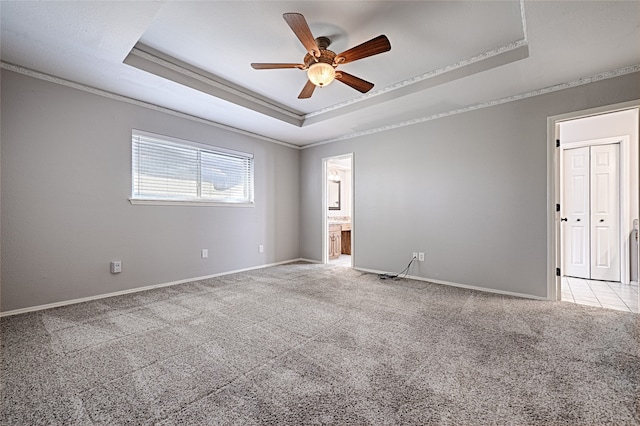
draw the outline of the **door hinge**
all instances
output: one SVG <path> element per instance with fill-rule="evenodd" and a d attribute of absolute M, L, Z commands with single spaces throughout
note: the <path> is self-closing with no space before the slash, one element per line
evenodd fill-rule
<path fill-rule="evenodd" d="M 561 276 L 561 270 L 560 268 L 556 268 L 556 276 Z"/>
<path fill-rule="evenodd" d="M 560 147 L 560 140 L 558 139 L 556 139 L 556 147 Z"/>
<path fill-rule="evenodd" d="M 560 204 L 556 204 L 556 212 L 560 212 Z"/>

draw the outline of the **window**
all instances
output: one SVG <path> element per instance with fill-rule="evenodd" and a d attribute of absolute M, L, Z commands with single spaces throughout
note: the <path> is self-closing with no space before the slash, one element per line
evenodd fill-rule
<path fill-rule="evenodd" d="M 155 204 L 176 204 L 193 203 L 210 205 L 214 204 L 253 205 L 253 155 L 209 146 L 134 130 L 132 134 L 132 204 L 150 203 Z"/>

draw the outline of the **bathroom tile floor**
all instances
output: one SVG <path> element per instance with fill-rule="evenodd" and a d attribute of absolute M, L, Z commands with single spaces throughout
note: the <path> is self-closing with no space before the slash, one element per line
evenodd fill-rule
<path fill-rule="evenodd" d="M 565 276 L 562 279 L 562 291 L 561 300 L 578 304 L 607 308 L 637 313 L 639 312 L 638 297 L 638 283 L 634 282 L 630 285 L 623 284 L 618 282 L 612 282 L 589 280 Z"/>
<path fill-rule="evenodd" d="M 339 258 L 334 260 L 329 260 L 329 264 L 338 266 L 351 267 L 351 256 L 349 255 L 341 254 Z"/>

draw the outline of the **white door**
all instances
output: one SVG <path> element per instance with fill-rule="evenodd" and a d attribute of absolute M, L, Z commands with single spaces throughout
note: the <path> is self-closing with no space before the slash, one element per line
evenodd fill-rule
<path fill-rule="evenodd" d="M 590 275 L 590 228 L 589 224 L 590 194 L 590 151 L 589 147 L 564 150 L 563 208 L 564 216 L 561 220 L 567 223 L 562 223 L 563 257 L 564 262 L 563 269 L 565 275 L 589 279 Z"/>
<path fill-rule="evenodd" d="M 596 280 L 620 281 L 620 228 L 619 217 L 620 213 L 619 184 L 619 144 L 610 144 L 564 150 L 563 202 L 564 222 L 562 226 L 564 275 Z"/>
<path fill-rule="evenodd" d="M 591 188 L 591 279 L 614 281 L 620 281 L 620 246 L 619 242 L 620 230 L 619 218 L 620 214 L 619 187 L 619 144 L 591 146 L 591 175 L 592 179 Z"/>

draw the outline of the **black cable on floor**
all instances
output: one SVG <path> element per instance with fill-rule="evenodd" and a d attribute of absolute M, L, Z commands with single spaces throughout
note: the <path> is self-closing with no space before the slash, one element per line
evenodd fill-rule
<path fill-rule="evenodd" d="M 408 274 L 410 268 L 412 264 L 416 259 L 415 255 L 404 270 L 398 273 L 394 274 L 378 274 L 379 279 L 390 279 L 405 278 Z M 399 276 L 403 274 L 404 272 L 404 274 L 403 278 Z"/>

